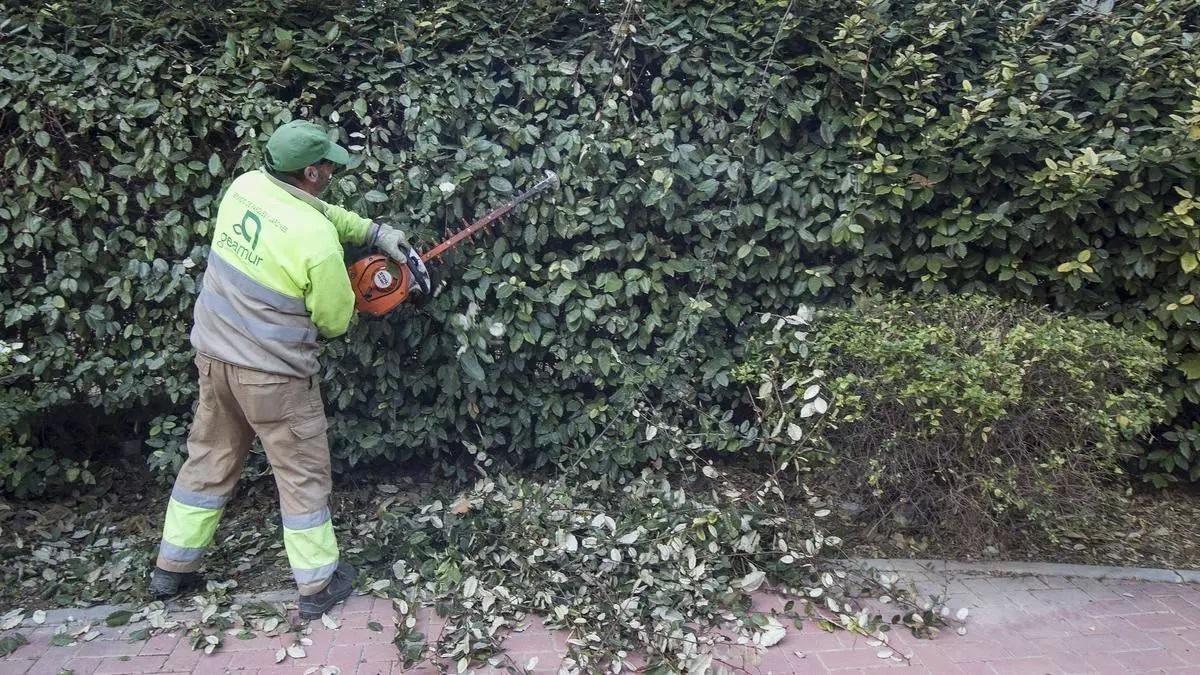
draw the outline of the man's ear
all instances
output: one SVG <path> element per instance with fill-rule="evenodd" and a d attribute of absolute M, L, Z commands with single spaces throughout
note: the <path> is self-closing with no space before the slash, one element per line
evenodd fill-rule
<path fill-rule="evenodd" d="M 319 173 L 315 165 L 311 165 L 306 167 L 304 171 L 305 178 L 312 183 L 317 183 L 319 179 Z"/>

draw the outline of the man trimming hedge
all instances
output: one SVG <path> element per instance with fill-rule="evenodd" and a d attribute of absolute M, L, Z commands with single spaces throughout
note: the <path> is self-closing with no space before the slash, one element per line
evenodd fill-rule
<path fill-rule="evenodd" d="M 201 583 L 197 570 L 235 486 L 254 437 L 260 438 L 273 469 L 279 491 L 286 551 L 300 594 L 300 616 L 315 619 L 352 593 L 355 570 L 340 559 L 328 503 L 332 483 L 326 419 L 318 381 L 317 338 L 344 335 L 353 315 L 355 299 L 344 263 L 342 243 L 374 245 L 393 259 L 404 261 L 413 253 L 400 229 L 374 222 L 318 198 L 330 184 L 336 165 L 347 165 L 350 153 L 330 140 L 324 129 L 307 121 L 293 121 L 279 128 L 266 142 L 266 168 L 245 173 L 232 182 L 219 206 L 206 273 L 195 308 L 191 338 L 199 371 L 199 399 L 188 439 L 188 459 L 179 472 L 167 508 L 156 568 L 151 575 L 150 593 L 167 598 Z"/>

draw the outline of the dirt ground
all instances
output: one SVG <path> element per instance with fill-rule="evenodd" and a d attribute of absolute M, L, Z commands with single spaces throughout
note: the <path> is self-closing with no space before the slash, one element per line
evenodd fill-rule
<path fill-rule="evenodd" d="M 1137 483 L 1118 509 L 1106 516 L 1097 518 L 1096 522 L 1084 531 L 1064 531 L 1056 542 L 1044 536 L 1026 536 L 970 549 L 948 538 L 923 537 L 884 527 L 872 528 L 873 523 L 861 523 L 844 514 L 840 526 L 846 539 L 848 552 L 855 557 L 953 559 L 965 561 L 996 560 L 1049 562 L 1081 564 L 1186 569 L 1200 569 L 1200 486 L 1178 485 L 1160 490 Z"/>

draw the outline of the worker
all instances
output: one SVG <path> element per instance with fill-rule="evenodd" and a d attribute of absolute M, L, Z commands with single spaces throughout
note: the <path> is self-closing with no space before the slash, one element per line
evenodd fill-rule
<path fill-rule="evenodd" d="M 319 126 L 308 121 L 294 121 L 277 128 L 265 145 L 265 169 L 250 171 L 233 180 L 219 205 L 203 286 L 195 305 L 191 339 L 199 372 L 199 399 L 188 439 L 188 458 L 177 476 L 168 504 L 160 547 L 148 590 L 158 599 L 171 597 L 201 585 L 198 569 L 241 472 L 254 437 L 260 438 L 275 476 L 279 494 L 286 554 L 299 592 L 300 618 L 316 619 L 350 595 L 356 575 L 353 566 L 340 559 L 328 504 L 332 482 L 326 418 L 318 378 L 318 335 L 331 339 L 345 333 L 353 315 L 355 298 L 344 262 L 342 244 L 371 245 L 411 268 L 421 262 L 400 229 L 365 218 L 318 199 L 331 182 L 336 167 L 347 165 L 350 155 Z"/>

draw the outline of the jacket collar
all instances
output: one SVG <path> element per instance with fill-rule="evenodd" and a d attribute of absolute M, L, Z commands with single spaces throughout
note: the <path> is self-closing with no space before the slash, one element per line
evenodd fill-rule
<path fill-rule="evenodd" d="M 259 170 L 270 182 L 315 209 L 322 214 L 324 214 L 326 205 L 323 201 L 299 188 L 275 177 L 265 168 Z"/>

